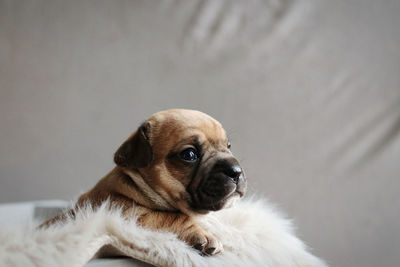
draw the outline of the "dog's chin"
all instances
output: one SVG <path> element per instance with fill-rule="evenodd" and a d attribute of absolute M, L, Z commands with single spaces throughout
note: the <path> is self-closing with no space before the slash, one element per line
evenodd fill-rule
<path fill-rule="evenodd" d="M 193 212 L 200 214 L 206 214 L 212 211 L 216 211 L 227 208 L 232 207 L 236 202 L 238 200 L 243 196 L 243 194 L 238 192 L 239 191 L 233 191 L 233 192 L 218 200 L 213 201 L 209 200 L 205 202 L 195 203 L 191 206 Z"/>

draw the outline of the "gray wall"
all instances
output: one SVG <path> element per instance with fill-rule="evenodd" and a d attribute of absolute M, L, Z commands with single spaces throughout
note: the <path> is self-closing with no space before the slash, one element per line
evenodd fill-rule
<path fill-rule="evenodd" d="M 400 133 L 400 5 L 399 1 L 319 1 L 315 0 L 283 1 L 11 1 L 2 0 L 0 7 L 0 202 L 25 201 L 43 199 L 71 199 L 89 188 L 113 167 L 112 156 L 117 147 L 145 118 L 160 110 L 177 107 L 203 110 L 223 123 L 231 138 L 233 151 L 241 161 L 249 179 L 249 191 L 277 203 L 297 223 L 299 236 L 314 248 L 314 253 L 324 258 L 333 266 L 394 266 L 398 265 L 400 184 L 399 179 Z"/>

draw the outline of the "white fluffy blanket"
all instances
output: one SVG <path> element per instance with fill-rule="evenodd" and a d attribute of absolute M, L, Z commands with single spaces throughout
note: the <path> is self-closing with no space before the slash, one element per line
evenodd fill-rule
<path fill-rule="evenodd" d="M 95 256 L 99 249 L 106 245 L 111 245 L 123 254 L 157 266 L 285 266 L 327 266 L 324 262 L 308 252 L 306 246 L 294 235 L 292 224 L 280 214 L 265 201 L 255 200 L 243 200 L 232 208 L 213 213 L 204 217 L 198 223 L 223 242 L 224 252 L 218 255 L 206 257 L 201 255 L 181 241 L 173 234 L 164 232 L 157 232 L 142 228 L 136 224 L 135 217 L 128 221 L 120 216 L 120 212 L 115 210 L 111 211 L 104 205 L 99 209 L 93 212 L 89 207 L 77 212 L 76 219 L 42 230 L 37 230 L 33 227 L 15 229 L 10 231 L 0 230 L 0 266 L 82 266 Z"/>

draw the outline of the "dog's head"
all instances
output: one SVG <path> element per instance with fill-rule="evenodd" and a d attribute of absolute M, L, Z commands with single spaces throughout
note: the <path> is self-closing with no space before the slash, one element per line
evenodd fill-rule
<path fill-rule="evenodd" d="M 116 164 L 126 170 L 133 170 L 139 173 L 148 185 L 170 205 L 186 213 L 204 213 L 221 209 L 232 205 L 235 200 L 240 198 L 244 195 L 247 183 L 242 169 L 230 150 L 230 144 L 225 132 L 220 123 L 211 117 L 199 111 L 175 109 L 156 113 L 140 126 L 138 130 L 126 141 L 120 147 L 115 154 L 114 160 Z"/>

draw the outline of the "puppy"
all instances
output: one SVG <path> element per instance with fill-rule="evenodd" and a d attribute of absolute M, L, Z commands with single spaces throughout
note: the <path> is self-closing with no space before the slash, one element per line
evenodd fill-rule
<path fill-rule="evenodd" d="M 175 233 L 179 238 L 205 255 L 212 255 L 222 251 L 222 244 L 213 236 L 196 224 L 193 217 L 230 206 L 245 194 L 247 181 L 238 162 L 230 150 L 230 145 L 225 132 L 220 123 L 211 117 L 199 111 L 179 109 L 157 112 L 147 120 L 119 147 L 114 156 L 116 167 L 96 184 L 91 190 L 78 198 L 77 208 L 89 202 L 94 207 L 101 205 L 105 200 L 110 199 L 112 204 L 122 207 L 124 216 L 138 216 L 138 223 L 144 227 L 155 229 L 161 229 Z M 45 223 L 47 225 L 62 219 L 66 215 L 61 215 Z"/>

